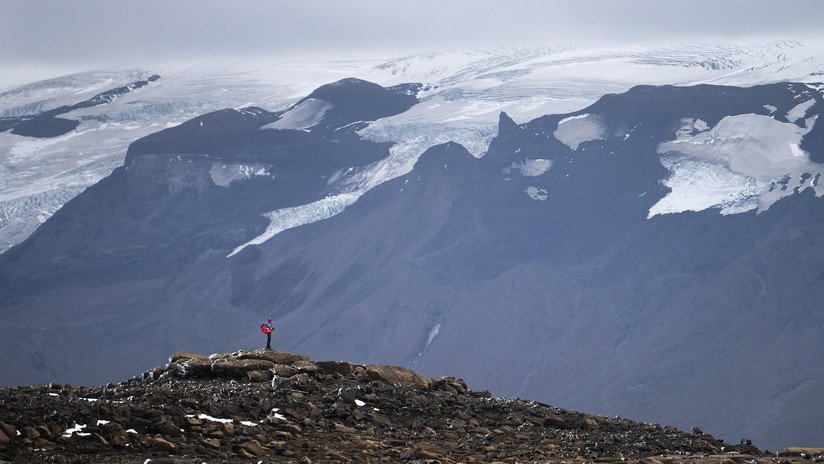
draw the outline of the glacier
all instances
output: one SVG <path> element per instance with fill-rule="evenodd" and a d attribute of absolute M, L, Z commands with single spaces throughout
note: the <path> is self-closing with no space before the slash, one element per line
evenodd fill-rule
<path fill-rule="evenodd" d="M 674 140 L 659 144 L 658 152 L 664 155 L 660 162 L 672 173 L 663 183 L 672 190 L 649 210 L 648 219 L 656 215 L 718 208 L 721 214 L 735 214 L 754 210 L 761 213 L 783 197 L 811 188 L 818 197 L 824 195 L 824 188 L 814 182 L 824 171 L 824 164 L 812 162 L 807 154 L 799 146 L 803 137 L 814 128 L 815 116 L 801 121 L 805 111 L 798 108 L 809 105 L 802 103 L 789 112 L 800 117 L 787 119 L 803 122 L 803 126 L 779 121 L 770 116 L 746 114 L 723 117 L 713 128 L 708 128 L 704 121 L 685 119 Z M 785 188 L 794 181 L 796 188 Z M 809 177 L 814 179 L 807 184 L 803 181 Z"/>
<path fill-rule="evenodd" d="M 389 159 L 341 178 L 343 192 L 361 191 L 408 172 L 420 154 L 433 145 L 451 141 L 464 145 L 475 157 L 482 157 L 497 132 L 498 114 L 503 110 L 519 124 L 546 114 L 569 114 L 589 105 L 605 94 L 623 92 L 636 85 L 688 85 L 704 83 L 744 86 L 783 81 L 805 82 L 820 93 L 824 58 L 824 37 L 806 37 L 782 40 L 754 40 L 725 43 L 657 44 L 622 48 L 557 45 L 533 49 L 440 51 L 389 58 L 382 56 L 369 57 L 309 58 L 301 60 L 247 59 L 171 65 L 145 65 L 142 69 L 89 71 L 0 91 L 0 115 L 7 117 L 30 115 L 87 98 L 101 91 L 150 75 L 148 69 L 163 77 L 141 89 L 122 95 L 109 104 L 76 110 L 64 116 L 81 121 L 72 135 L 47 142 L 0 132 L 0 166 L 4 178 L 0 183 L 0 253 L 23 240 L 44 220 L 83 189 L 97 182 L 123 163 L 127 146 L 134 140 L 208 112 L 226 108 L 256 106 L 272 111 L 286 111 L 317 86 L 346 77 L 356 77 L 387 86 L 416 81 L 426 84 L 418 96 L 422 102 L 402 114 L 371 122 L 358 133 L 368 140 L 394 142 Z M 290 128 L 307 128 L 323 110 L 323 105 L 305 103 L 283 122 Z M 802 117 L 807 108 L 802 101 L 786 118 Z M 768 207 L 771 200 L 764 200 L 760 207 Z"/>
<path fill-rule="evenodd" d="M 603 139 L 606 135 L 606 129 L 601 123 L 596 116 L 588 114 L 582 114 L 565 118 L 558 122 L 557 129 L 553 132 L 554 137 L 572 149 L 577 150 L 580 144 L 586 142 L 599 139 Z"/>
<path fill-rule="evenodd" d="M 304 130 L 312 127 L 321 121 L 326 112 L 334 106 L 330 103 L 319 99 L 310 98 L 284 113 L 280 119 L 272 123 L 262 126 L 261 129 L 283 129 Z"/>
<path fill-rule="evenodd" d="M 326 219 L 340 213 L 348 206 L 354 203 L 359 197 L 360 193 L 343 193 L 336 195 L 331 195 L 318 201 L 299 206 L 280 209 L 267 214 L 270 223 L 264 232 L 251 240 L 236 247 L 227 257 L 232 257 L 250 245 L 260 244 L 273 237 L 279 233 L 292 228 Z"/>

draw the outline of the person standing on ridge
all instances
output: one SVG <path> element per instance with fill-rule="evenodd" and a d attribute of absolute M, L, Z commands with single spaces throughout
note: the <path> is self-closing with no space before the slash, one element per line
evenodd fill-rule
<path fill-rule="evenodd" d="M 274 329 L 273 322 L 271 318 L 267 318 L 265 323 L 261 325 L 261 331 L 267 335 L 267 341 L 265 349 L 272 350 L 271 345 L 271 335 Z"/>

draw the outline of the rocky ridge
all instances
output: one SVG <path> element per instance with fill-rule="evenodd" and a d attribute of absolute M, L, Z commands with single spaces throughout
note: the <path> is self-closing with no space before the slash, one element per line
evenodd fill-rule
<path fill-rule="evenodd" d="M 671 427 L 575 412 L 532 401 L 495 398 L 487 391 L 474 391 L 458 378 L 429 379 L 402 367 L 382 365 L 360 365 L 337 361 L 313 361 L 304 356 L 283 352 L 256 350 L 206 356 L 194 353 L 177 353 L 164 365 L 124 382 L 98 387 L 75 387 L 57 384 L 0 389 L 0 463 L 184 463 L 223 462 L 227 463 L 398 462 L 422 463 L 519 462 L 639 462 L 660 464 L 669 462 L 758 463 L 787 463 L 804 460 L 824 461 L 824 449 L 785 449 L 777 456 L 761 452 L 745 439 L 733 446 L 695 429 L 689 434 Z"/>

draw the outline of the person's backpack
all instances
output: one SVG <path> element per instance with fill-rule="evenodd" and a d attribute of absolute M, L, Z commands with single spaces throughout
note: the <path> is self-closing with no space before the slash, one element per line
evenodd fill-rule
<path fill-rule="evenodd" d="M 269 328 L 265 323 L 261 325 L 261 330 L 264 334 L 268 334 L 272 332 L 272 330 L 273 329 Z"/>

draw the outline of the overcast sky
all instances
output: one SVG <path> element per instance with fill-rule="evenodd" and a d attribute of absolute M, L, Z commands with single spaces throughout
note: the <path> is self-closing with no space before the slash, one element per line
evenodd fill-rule
<path fill-rule="evenodd" d="M 726 40 L 755 37 L 790 37 L 802 35 L 824 35 L 824 0 L 796 0 L 790 3 L 767 0 L 627 0 L 579 0 L 571 1 L 529 0 L 295 0 L 291 1 L 261 0 L 142 0 L 138 1 L 88 0 L 0 0 L 0 84 L 46 76 L 59 70 L 72 71 L 104 66 L 135 66 L 179 60 L 194 61 L 214 58 L 268 55 L 287 58 L 317 55 L 401 53 L 448 48 L 492 48 L 533 47 L 561 43 L 604 45 L 687 40 Z"/>

